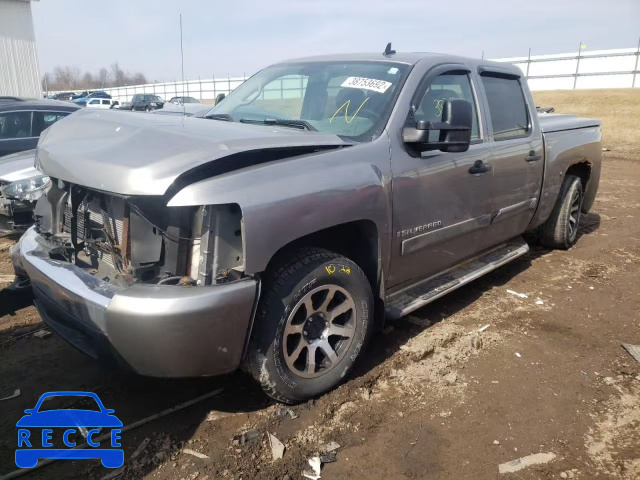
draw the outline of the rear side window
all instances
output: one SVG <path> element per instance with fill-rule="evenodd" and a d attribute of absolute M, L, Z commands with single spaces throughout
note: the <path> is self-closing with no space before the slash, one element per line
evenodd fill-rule
<path fill-rule="evenodd" d="M 483 74 L 481 77 L 488 101 L 489 111 L 493 128 L 495 140 L 502 140 L 525 136 L 529 133 L 529 122 L 526 103 L 522 88 L 519 79 L 515 77 L 492 75 Z"/>
<path fill-rule="evenodd" d="M 39 136 L 41 132 L 59 120 L 65 117 L 70 114 L 67 112 L 41 112 L 38 111 L 34 112 L 33 125 L 33 136 Z"/>
<path fill-rule="evenodd" d="M 6 112 L 0 113 L 0 139 L 11 139 L 31 137 L 31 118 L 32 112 L 26 112 L 22 111 L 20 112 Z"/>
<path fill-rule="evenodd" d="M 105 105 L 110 105 L 110 100 L 102 100 L 102 104 Z"/>

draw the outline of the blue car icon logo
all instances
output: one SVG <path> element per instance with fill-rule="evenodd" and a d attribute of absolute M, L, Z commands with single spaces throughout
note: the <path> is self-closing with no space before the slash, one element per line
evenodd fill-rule
<path fill-rule="evenodd" d="M 103 466 L 109 468 L 120 468 L 124 462 L 124 452 L 120 443 L 120 438 L 122 423 L 114 414 L 114 409 L 106 409 L 97 395 L 91 392 L 75 391 L 45 392 L 40 398 L 34 408 L 25 410 L 25 415 L 17 422 L 18 432 L 18 447 L 15 452 L 15 463 L 20 468 L 34 468 L 40 459 L 100 459 Z M 66 400 L 84 401 L 98 407 L 96 410 L 77 408 L 65 408 L 51 409 L 43 408 L 43 401 L 60 400 L 60 397 L 73 397 Z M 62 442 L 65 448 L 54 448 L 53 441 L 58 443 Z M 82 441 L 86 438 L 86 444 Z"/>

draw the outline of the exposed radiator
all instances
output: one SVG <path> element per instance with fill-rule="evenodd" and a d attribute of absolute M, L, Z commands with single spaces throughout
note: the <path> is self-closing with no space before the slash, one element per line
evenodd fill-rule
<path fill-rule="evenodd" d="M 115 244 L 121 245 L 123 240 L 123 229 L 125 209 L 125 200 L 117 197 L 96 194 L 89 202 L 83 202 L 78 208 L 77 217 L 77 238 L 80 242 L 85 240 L 85 235 L 90 235 L 93 239 L 92 231 L 106 230 L 104 227 L 104 222 L 101 205 L 101 198 L 104 198 L 107 216 L 114 239 Z M 71 233 L 71 206 L 67 205 L 64 216 L 64 231 Z M 105 252 L 99 251 L 100 258 L 112 266 L 116 266 L 111 254 Z M 89 215 L 88 220 L 88 226 L 85 226 L 85 219 L 87 211 Z"/>

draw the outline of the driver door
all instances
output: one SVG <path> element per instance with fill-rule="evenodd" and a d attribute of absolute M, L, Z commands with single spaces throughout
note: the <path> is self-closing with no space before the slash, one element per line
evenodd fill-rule
<path fill-rule="evenodd" d="M 491 189 L 492 185 L 491 146 L 486 140 L 486 133 L 479 120 L 480 104 L 478 100 L 475 78 L 469 69 L 457 65 L 437 67 L 426 74 L 416 91 L 406 125 L 413 127 L 418 120 L 440 122 L 444 100 L 457 98 L 469 101 L 473 108 L 473 123 L 470 148 L 465 152 L 445 152 L 434 150 L 414 154 L 401 140 L 392 145 L 392 171 L 393 219 L 392 258 L 387 283 L 390 288 L 403 286 L 442 272 L 479 252 L 485 245 L 485 234 L 491 218 Z M 469 169 L 477 162 L 482 162 L 486 170 L 481 174 Z M 430 135 L 437 139 L 440 132 L 434 131 Z"/>

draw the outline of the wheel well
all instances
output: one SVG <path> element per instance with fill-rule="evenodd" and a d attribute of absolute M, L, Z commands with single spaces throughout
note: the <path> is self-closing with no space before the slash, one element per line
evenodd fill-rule
<path fill-rule="evenodd" d="M 582 161 L 582 162 L 571 165 L 568 169 L 566 173 L 568 175 L 574 175 L 579 177 L 581 181 L 584 192 L 586 190 L 587 184 L 591 174 L 591 163 L 587 161 Z"/>
<path fill-rule="evenodd" d="M 380 269 L 379 238 L 376 225 L 367 219 L 338 225 L 315 232 L 295 240 L 281 248 L 271 260 L 269 264 L 284 251 L 294 248 L 305 247 L 312 247 L 323 248 L 340 254 L 352 260 L 362 269 L 370 283 L 374 297 L 380 297 L 380 280 L 381 274 Z"/>

